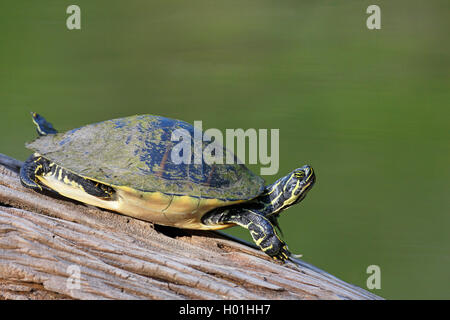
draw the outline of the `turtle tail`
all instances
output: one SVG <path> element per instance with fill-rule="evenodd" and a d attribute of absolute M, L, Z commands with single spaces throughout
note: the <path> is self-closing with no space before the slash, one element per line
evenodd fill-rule
<path fill-rule="evenodd" d="M 39 136 L 43 136 L 51 134 L 55 134 L 59 132 L 54 128 L 52 124 L 48 122 L 45 118 L 38 114 L 34 112 L 32 112 L 32 120 L 35 125 L 36 125 L 36 129 Z"/>

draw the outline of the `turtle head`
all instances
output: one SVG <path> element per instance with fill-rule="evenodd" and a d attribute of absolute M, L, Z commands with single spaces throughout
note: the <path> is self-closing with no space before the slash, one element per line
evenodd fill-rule
<path fill-rule="evenodd" d="M 289 177 L 285 184 L 285 192 L 284 190 L 285 203 L 288 203 L 288 206 L 295 204 L 299 202 L 304 199 L 308 191 L 311 189 L 315 182 L 315 173 L 311 166 L 306 165 L 302 167 L 297 169 L 296 169 L 288 175 Z"/>
<path fill-rule="evenodd" d="M 266 200 L 270 206 L 270 211 L 269 215 L 278 213 L 299 202 L 304 199 L 309 190 L 311 189 L 315 182 L 315 173 L 311 166 L 306 165 L 296 169 L 287 175 L 266 188 L 266 195 L 270 196 Z"/>

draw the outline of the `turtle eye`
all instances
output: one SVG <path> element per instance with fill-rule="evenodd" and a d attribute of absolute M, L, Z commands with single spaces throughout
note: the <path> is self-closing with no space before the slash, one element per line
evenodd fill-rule
<path fill-rule="evenodd" d="M 294 176 L 298 179 L 303 179 L 305 177 L 305 173 L 302 171 L 298 171 L 294 173 Z"/>

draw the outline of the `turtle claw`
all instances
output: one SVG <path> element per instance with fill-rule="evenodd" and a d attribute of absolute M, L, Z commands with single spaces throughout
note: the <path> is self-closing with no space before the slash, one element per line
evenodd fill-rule
<path fill-rule="evenodd" d="M 291 254 L 288 250 L 288 248 L 285 244 L 276 254 L 272 255 L 270 255 L 272 259 L 276 260 L 274 261 L 279 261 L 283 263 L 287 261 L 291 255 Z"/>
<path fill-rule="evenodd" d="M 300 254 L 294 254 L 290 252 L 289 251 L 287 245 L 284 245 L 276 254 L 272 255 L 269 256 L 271 256 L 273 260 L 278 261 L 282 263 L 286 263 L 288 260 L 292 262 L 295 266 L 297 263 L 292 259 L 294 258 L 298 259 L 302 257 L 304 255 Z"/>

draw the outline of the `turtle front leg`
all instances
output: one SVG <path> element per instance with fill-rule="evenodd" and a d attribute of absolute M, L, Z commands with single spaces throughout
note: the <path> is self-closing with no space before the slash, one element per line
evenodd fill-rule
<path fill-rule="evenodd" d="M 203 217 L 202 222 L 207 225 L 228 224 L 235 224 L 240 226 L 249 230 L 253 240 L 260 249 L 275 260 L 280 260 L 283 262 L 289 258 L 290 254 L 286 245 L 278 236 L 272 223 L 267 218 L 255 211 L 250 210 L 243 208 L 223 207 L 214 210 L 208 213 Z"/>

